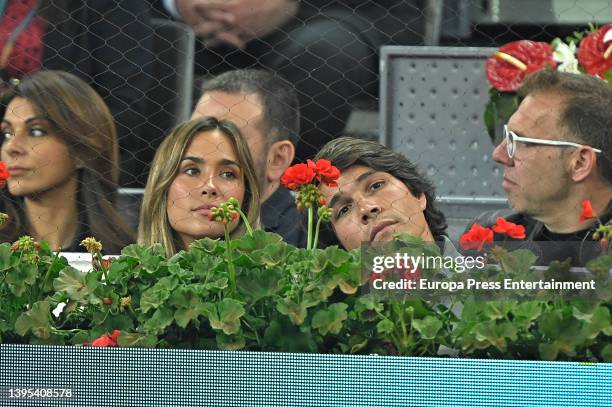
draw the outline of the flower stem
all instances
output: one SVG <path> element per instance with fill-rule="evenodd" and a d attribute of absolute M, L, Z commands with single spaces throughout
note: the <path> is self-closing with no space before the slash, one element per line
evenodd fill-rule
<path fill-rule="evenodd" d="M 311 251 L 312 247 L 312 239 L 313 219 L 313 210 L 312 206 L 308 206 L 308 220 L 307 241 L 307 245 L 306 249 Z"/>
<path fill-rule="evenodd" d="M 250 224 L 248 219 L 244 213 L 240 208 L 236 208 L 236 209 L 240 215 L 244 223 L 248 233 L 250 237 L 251 236 L 253 235 L 253 230 Z"/>
<path fill-rule="evenodd" d="M 313 243 L 313 249 L 317 248 L 318 244 L 319 233 L 320 229 L 320 225 L 322 221 L 322 219 L 320 216 L 319 219 L 317 221 L 315 229 L 315 233 Z"/>
<path fill-rule="evenodd" d="M 232 291 L 236 293 L 236 278 L 235 269 L 233 263 L 231 247 L 231 243 L 229 230 L 229 226 L 226 224 L 224 224 L 225 243 L 226 247 L 226 254 L 228 269 L 230 284 Z"/>

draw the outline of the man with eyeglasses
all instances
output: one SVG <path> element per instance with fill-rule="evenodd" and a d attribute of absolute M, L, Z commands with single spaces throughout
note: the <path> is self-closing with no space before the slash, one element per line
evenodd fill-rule
<path fill-rule="evenodd" d="M 552 260 L 564 260 L 571 257 L 573 265 L 583 265 L 591 258 L 598 255 L 591 235 L 600 223 L 607 223 L 612 216 L 612 87 L 602 80 L 586 75 L 565 73 L 552 70 L 543 70 L 533 74 L 526 79 L 520 90 L 522 101 L 504 129 L 504 140 L 495 148 L 492 158 L 504 166 L 503 185 L 513 212 L 498 211 L 481 215 L 475 222 L 487 226 L 494 224 L 498 215 L 509 221 L 526 227 L 526 241 L 540 248 L 540 264 L 547 264 Z M 599 219 L 592 218 L 581 222 L 582 202 L 588 199 Z"/>

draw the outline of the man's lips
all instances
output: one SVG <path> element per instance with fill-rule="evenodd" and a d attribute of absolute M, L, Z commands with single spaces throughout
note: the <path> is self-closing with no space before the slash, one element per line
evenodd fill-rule
<path fill-rule="evenodd" d="M 380 221 L 373 226 L 370 233 L 369 240 L 372 241 L 376 240 L 377 236 L 378 235 L 382 232 L 387 230 L 388 229 L 392 226 L 398 223 L 397 221 L 393 220 L 382 220 L 384 221 Z"/>
<path fill-rule="evenodd" d="M 8 169 L 10 176 L 18 176 L 26 173 L 30 171 L 30 169 L 25 167 L 15 166 L 10 166 L 12 167 L 8 167 Z"/>
<path fill-rule="evenodd" d="M 502 186 L 508 186 L 517 185 L 517 184 L 506 177 L 503 178 Z"/>

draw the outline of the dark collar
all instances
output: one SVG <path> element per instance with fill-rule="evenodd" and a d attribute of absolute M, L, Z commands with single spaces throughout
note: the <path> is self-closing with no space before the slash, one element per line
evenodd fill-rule
<path fill-rule="evenodd" d="M 280 215 L 288 209 L 295 205 L 295 199 L 289 190 L 281 186 L 262 204 L 261 211 L 261 219 L 262 225 L 266 228 L 274 229 L 278 227 L 281 216 Z"/>

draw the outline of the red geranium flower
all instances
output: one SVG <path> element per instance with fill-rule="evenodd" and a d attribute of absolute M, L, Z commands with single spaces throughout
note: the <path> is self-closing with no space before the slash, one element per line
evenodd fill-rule
<path fill-rule="evenodd" d="M 493 243 L 493 230 L 489 229 L 477 224 L 473 224 L 469 231 L 461 236 L 459 240 L 460 244 L 464 250 L 476 250 L 481 251 L 485 244 Z"/>
<path fill-rule="evenodd" d="M 587 199 L 588 200 L 583 200 L 582 205 L 581 203 L 583 209 L 579 217 L 579 219 L 581 222 L 585 221 L 589 219 L 595 218 L 594 210 L 593 210 L 591 202 Z"/>
<path fill-rule="evenodd" d="M 100 269 L 110 270 L 111 264 L 111 259 L 102 259 L 102 263 L 100 265 Z"/>
<path fill-rule="evenodd" d="M 326 185 L 330 187 L 336 187 L 337 185 L 336 181 L 340 176 L 340 171 L 337 167 L 333 166 L 329 160 L 321 159 L 315 162 L 307 160 L 308 166 L 313 169 L 316 175 L 316 179 Z"/>
<path fill-rule="evenodd" d="M 508 221 L 501 217 L 497 217 L 495 226 L 493 225 L 492 229 L 495 233 L 504 234 L 514 239 L 525 239 L 525 229 L 523 225 L 519 225 Z"/>
<path fill-rule="evenodd" d="M 281 183 L 289 189 L 294 190 L 298 188 L 303 185 L 310 184 L 315 177 L 315 171 L 311 167 L 306 164 L 301 163 L 292 166 L 288 168 L 280 179 Z"/>
<path fill-rule="evenodd" d="M 553 58 L 553 49 L 548 43 L 523 40 L 509 43 L 503 46 L 494 54 L 487 59 L 485 66 L 487 77 L 492 86 L 501 91 L 516 91 L 527 74 L 540 70 L 546 66 L 555 67 L 556 64 Z"/>
<path fill-rule="evenodd" d="M 583 38 L 579 45 L 577 56 L 580 65 L 583 66 L 586 72 L 591 75 L 603 76 L 608 70 L 612 69 L 612 41 L 609 37 L 607 42 L 604 38 L 612 28 L 612 25 L 606 25 L 594 33 L 588 35 Z"/>
<path fill-rule="evenodd" d="M 0 187 L 4 187 L 6 184 L 6 178 L 7 180 L 10 176 L 10 174 L 4 163 L 1 160 L 0 162 Z"/>
<path fill-rule="evenodd" d="M 99 338 L 93 341 L 91 344 L 94 347 L 114 347 L 118 346 L 117 341 L 118 336 L 120 331 L 115 329 L 112 335 L 107 334 L 103 335 Z"/>

